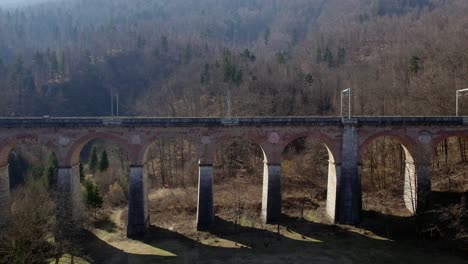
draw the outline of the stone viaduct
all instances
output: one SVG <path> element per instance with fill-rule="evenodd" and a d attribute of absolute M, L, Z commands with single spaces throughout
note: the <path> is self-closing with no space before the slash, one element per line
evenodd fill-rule
<path fill-rule="evenodd" d="M 85 145 L 92 140 L 100 138 L 113 142 L 127 151 L 130 159 L 129 204 L 127 234 L 131 236 L 143 233 L 149 225 L 146 177 L 143 167 L 147 150 L 156 139 L 167 137 L 178 137 L 189 141 L 196 147 L 199 160 L 198 208 L 196 217 L 198 230 L 209 229 L 214 223 L 212 183 L 213 179 L 212 166 L 213 156 L 216 148 L 236 137 L 241 137 L 260 146 L 264 154 L 262 217 L 265 222 L 270 223 L 278 219 L 281 214 L 281 154 L 287 145 L 297 139 L 305 137 L 317 138 L 327 147 L 329 155 L 327 201 L 326 209 L 330 218 L 337 223 L 354 224 L 359 223 L 361 215 L 360 157 L 367 144 L 380 137 L 389 136 L 401 143 L 405 151 L 406 161 L 404 198 L 406 206 L 410 211 L 415 212 L 422 209 L 431 190 L 432 154 L 437 144 L 448 137 L 455 136 L 468 137 L 468 117 L 360 117 L 350 118 L 322 117 L 285 117 L 221 118 L 45 118 L 0 118 L 0 221 L 4 221 L 9 214 L 9 181 L 8 158 L 10 152 L 19 141 L 27 139 L 41 142 L 55 152 L 59 160 L 58 184 L 64 195 L 60 200 L 59 208 L 66 208 L 73 219 L 79 219 L 81 203 L 79 173 L 78 169 L 80 152 Z"/>

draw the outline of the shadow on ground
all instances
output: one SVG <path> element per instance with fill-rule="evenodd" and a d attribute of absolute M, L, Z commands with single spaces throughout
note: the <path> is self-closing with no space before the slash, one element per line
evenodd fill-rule
<path fill-rule="evenodd" d="M 386 216 L 373 212 L 365 212 L 365 219 L 363 227 L 369 231 L 349 227 L 316 223 L 283 215 L 280 225 L 264 227 L 260 226 L 241 226 L 217 217 L 216 224 L 211 232 L 198 232 L 195 238 L 190 238 L 176 232 L 154 226 L 150 227 L 147 233 L 136 241 L 170 253 L 175 256 L 165 256 L 138 254 L 131 254 L 113 247 L 98 238 L 92 233 L 87 231 L 85 248 L 95 263 L 246 263 L 416 263 L 467 263 L 460 257 L 454 256 L 447 252 L 442 252 L 432 249 L 431 245 L 418 243 L 412 240 L 397 241 L 387 240 L 373 234 L 372 225 L 366 226 L 365 222 L 384 221 L 390 221 Z M 404 221 L 404 219 L 391 219 L 391 221 Z"/>

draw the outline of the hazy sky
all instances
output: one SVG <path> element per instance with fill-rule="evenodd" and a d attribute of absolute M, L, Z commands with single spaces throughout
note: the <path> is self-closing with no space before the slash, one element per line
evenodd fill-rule
<path fill-rule="evenodd" d="M 0 6 L 4 7 L 7 6 L 13 6 L 24 5 L 37 3 L 51 1 L 49 0 L 0 0 Z"/>

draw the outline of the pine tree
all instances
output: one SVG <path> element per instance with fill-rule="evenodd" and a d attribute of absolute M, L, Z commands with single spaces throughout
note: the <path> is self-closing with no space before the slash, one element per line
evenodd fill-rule
<path fill-rule="evenodd" d="M 84 200 L 85 206 L 89 209 L 93 209 L 94 211 L 94 217 L 96 218 L 97 214 L 97 210 L 98 208 L 102 208 L 103 203 L 103 199 L 100 193 L 99 187 L 91 181 L 89 180 L 85 180 L 84 185 L 85 188 L 83 198 L 84 196 Z"/>
<path fill-rule="evenodd" d="M 92 206 L 94 210 L 95 217 L 96 219 L 97 214 L 97 210 L 98 208 L 102 208 L 103 204 L 103 198 L 100 193 L 99 187 L 96 185 L 94 185 L 93 197 L 93 201 Z"/>
<path fill-rule="evenodd" d="M 98 161 L 97 148 L 94 146 L 93 146 L 89 157 L 88 164 L 89 170 L 93 173 L 95 173 L 96 170 L 98 165 Z"/>
<path fill-rule="evenodd" d="M 321 63 L 323 59 L 323 56 L 322 51 L 320 47 L 318 47 L 316 53 L 316 63 Z"/>
<path fill-rule="evenodd" d="M 48 160 L 46 166 L 44 170 L 44 179 L 45 183 L 48 188 L 53 188 L 56 186 L 58 177 L 58 160 L 55 153 L 53 152 L 49 155 Z"/>
<path fill-rule="evenodd" d="M 340 65 L 341 65 L 345 63 L 346 52 L 345 48 L 340 48 L 338 51 L 338 60 L 337 64 Z"/>
<path fill-rule="evenodd" d="M 264 32 L 263 38 L 264 40 L 264 44 L 267 45 L 268 45 L 270 38 L 270 36 L 271 32 L 269 28 L 265 28 L 267 29 Z"/>
<path fill-rule="evenodd" d="M 79 170 L 80 182 L 83 182 L 85 178 L 84 170 L 83 165 L 82 163 L 79 163 Z"/>
<path fill-rule="evenodd" d="M 327 62 L 329 67 L 332 67 L 333 65 L 333 54 L 331 50 L 327 47 L 326 47 L 324 55 L 324 61 Z"/>
<path fill-rule="evenodd" d="M 410 70 L 413 74 L 417 74 L 422 68 L 422 61 L 420 57 L 416 56 L 412 56 L 410 60 L 409 66 Z"/>
<path fill-rule="evenodd" d="M 104 150 L 101 154 L 101 156 L 99 160 L 99 171 L 102 172 L 106 171 L 107 170 L 109 166 L 109 162 L 108 157 L 106 150 Z"/>

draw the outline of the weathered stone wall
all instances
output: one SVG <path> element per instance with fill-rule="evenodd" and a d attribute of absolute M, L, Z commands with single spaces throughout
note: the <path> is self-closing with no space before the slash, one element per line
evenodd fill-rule
<path fill-rule="evenodd" d="M 127 231 L 127 236 L 132 237 L 144 233 L 149 226 L 148 201 L 148 196 L 146 175 L 144 175 L 144 171 L 142 166 L 131 166 L 130 169 L 129 194 L 128 222 Z"/>
<path fill-rule="evenodd" d="M 337 197 L 337 208 L 335 220 L 340 223 L 351 224 L 359 223 L 361 218 L 361 190 L 359 170 L 358 164 L 359 158 L 357 127 L 351 125 L 347 125 L 343 128 L 342 155 L 341 172 L 338 178 L 337 185 L 338 192 Z"/>
<path fill-rule="evenodd" d="M 265 161 L 264 165 L 263 182 L 262 207 L 262 218 L 265 223 L 271 223 L 277 221 L 281 216 L 281 164 L 269 164 Z"/>
<path fill-rule="evenodd" d="M 9 214 L 10 210 L 10 193 L 9 172 L 9 167 L 10 166 L 6 165 L 2 167 L 0 167 L 0 225 L 4 224 Z"/>
<path fill-rule="evenodd" d="M 214 218 L 213 195 L 213 174 L 212 165 L 200 164 L 199 169 L 198 195 L 197 218 L 197 230 L 207 230 L 211 228 L 214 224 Z"/>
<path fill-rule="evenodd" d="M 327 195 L 326 207 L 326 211 L 328 215 L 332 220 L 333 221 L 335 221 L 336 217 L 336 207 L 337 187 L 337 178 L 340 178 L 341 169 L 341 165 L 339 164 L 335 164 L 335 162 L 329 160 L 328 173 Z"/>
<path fill-rule="evenodd" d="M 404 178 L 405 176 L 404 185 L 404 192 L 403 197 L 405 204 L 406 208 L 412 213 L 414 214 L 416 211 L 417 206 L 416 187 L 417 182 L 416 179 L 416 171 L 415 167 L 414 162 L 410 160 L 406 160 L 405 165 L 405 169 Z"/>
<path fill-rule="evenodd" d="M 80 151 L 87 142 L 98 138 L 110 140 L 127 151 L 132 165 L 130 174 L 128 235 L 135 235 L 144 231 L 149 226 L 146 176 L 143 171 L 144 155 L 151 143 L 159 138 L 170 137 L 178 137 L 189 141 L 198 148 L 200 159 L 204 163 L 200 168 L 199 195 L 197 219 L 197 227 L 206 227 L 212 224 L 213 212 L 211 157 L 216 147 L 236 137 L 241 137 L 260 146 L 264 152 L 265 156 L 262 210 L 262 216 L 266 222 L 275 221 L 281 214 L 281 153 L 288 143 L 302 137 L 314 137 L 326 144 L 334 161 L 329 163 L 329 171 L 327 195 L 327 212 L 334 221 L 345 223 L 356 223 L 360 221 L 361 207 L 361 193 L 358 162 L 362 151 L 369 142 L 381 136 L 394 136 L 411 154 L 413 159 L 407 163 L 407 184 L 405 188 L 406 203 L 407 207 L 416 205 L 416 209 L 422 208 L 425 200 L 430 192 L 431 170 L 431 149 L 445 138 L 452 136 L 468 136 L 468 117 L 360 117 L 349 120 L 336 117 L 253 117 L 228 119 L 216 118 L 23 118 L 0 118 L 0 164 L 7 164 L 8 156 L 11 150 L 18 141 L 25 138 L 32 138 L 46 145 L 57 154 L 60 166 L 59 173 L 59 188 L 65 193 L 58 214 L 67 208 L 71 210 L 72 219 L 79 219 L 81 202 L 78 166 Z M 0 168 L 0 220 L 5 217 L 8 206 L 9 188 L 8 165 Z"/>
<path fill-rule="evenodd" d="M 81 184 L 80 179 L 79 164 L 77 164 L 72 167 L 71 172 L 71 197 L 72 217 L 73 221 L 79 223 L 81 219 L 81 214 L 83 205 L 82 198 Z"/>

